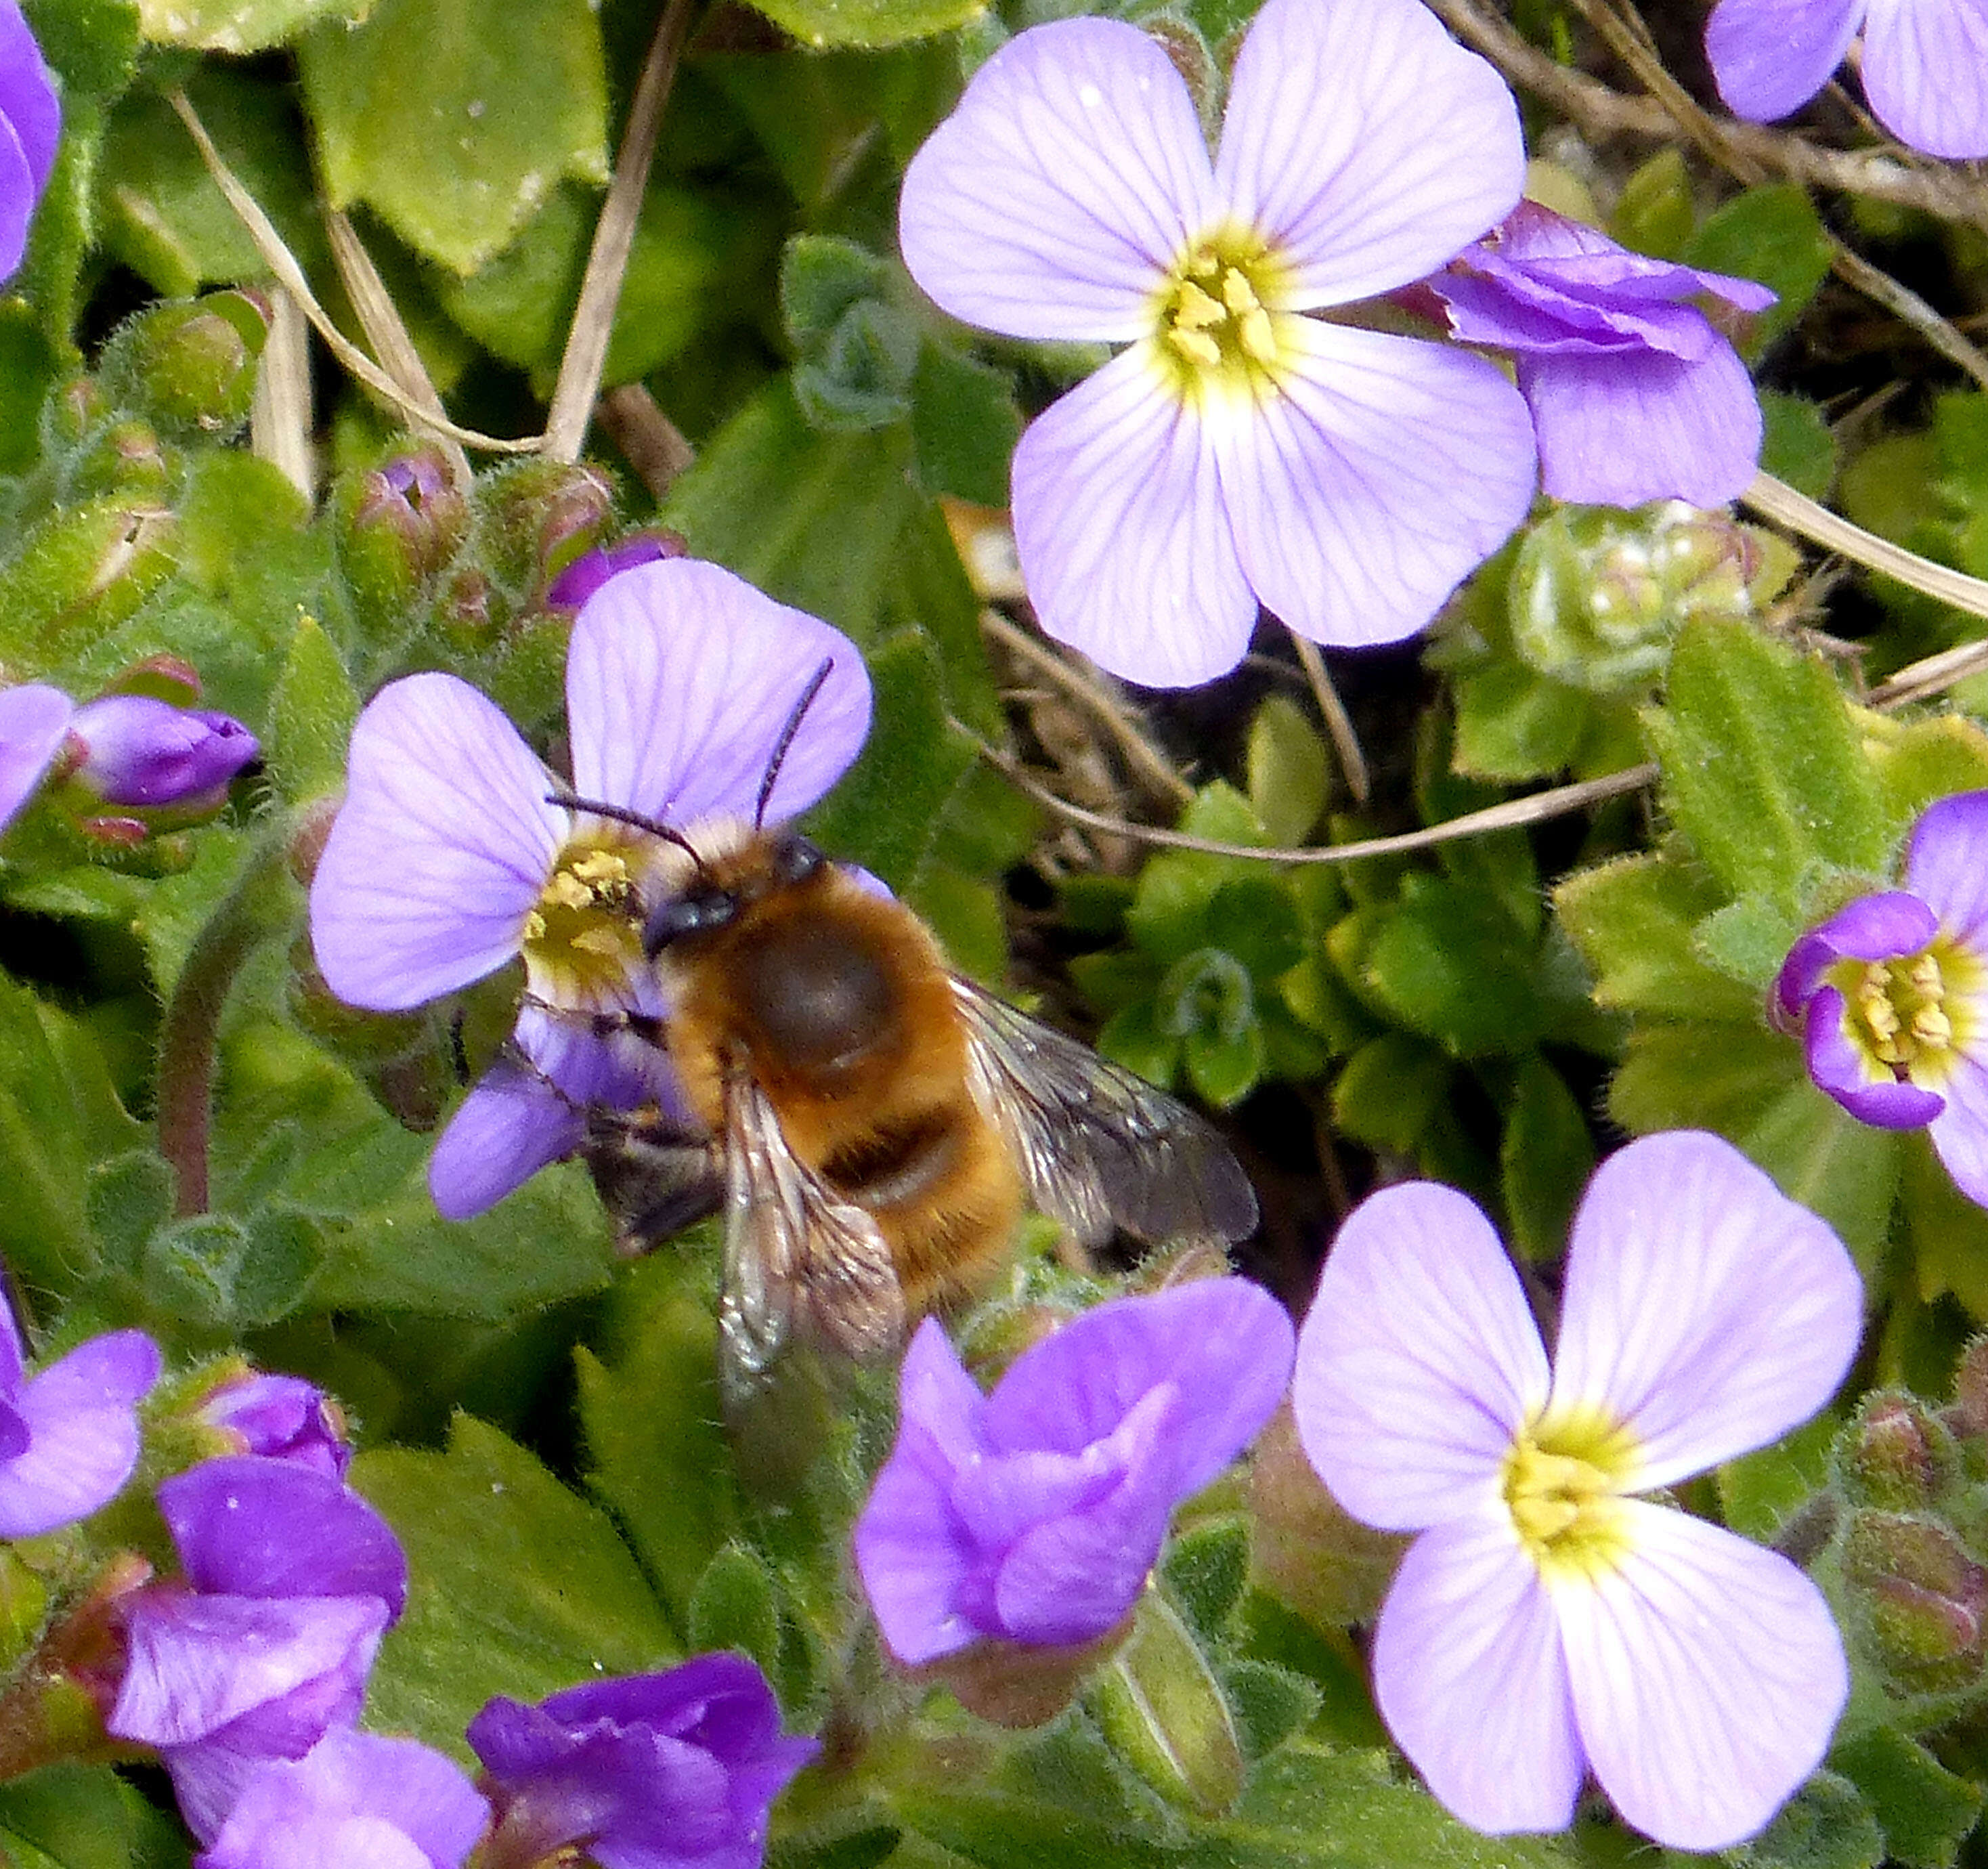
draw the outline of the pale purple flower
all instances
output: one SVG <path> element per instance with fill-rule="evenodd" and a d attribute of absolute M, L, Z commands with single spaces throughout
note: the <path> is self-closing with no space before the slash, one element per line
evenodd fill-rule
<path fill-rule="evenodd" d="M 1290 1367 L 1293 1333 L 1283 1309 L 1259 1286 L 1226 1277 L 1112 1301 L 1077 1316 L 1020 1354 L 989 1394 L 982 1395 L 938 1323 L 928 1319 L 915 1336 L 901 1367 L 898 1437 L 856 1524 L 857 1567 L 884 1640 L 900 1661 L 917 1665 L 957 1651 L 986 1637 L 1032 1645 L 1078 1645 L 1107 1634 L 1131 1610 L 1158 1555 L 1175 1507 L 1210 1482 L 1251 1441 L 1283 1398 Z"/>
<path fill-rule="evenodd" d="M 1514 101 L 1493 68 L 1452 41 L 1419 0 L 1267 0 L 1236 58 L 1219 148 L 1211 162 L 1193 100 L 1161 46 L 1124 22 L 1076 18 L 1025 30 L 993 55 L 907 170 L 898 226 L 904 263 L 937 304 L 965 321 L 1023 339 L 1105 340 L 1128 348 L 1028 428 L 1013 463 L 1013 511 L 1023 577 L 1044 630 L 1119 674 L 1151 686 L 1189 686 L 1231 669 L 1244 654 L 1260 603 L 1300 634 L 1333 646 L 1386 644 L 1412 634 L 1526 513 L 1533 487 L 1533 434 L 1520 397 L 1489 363 L 1450 348 L 1302 314 L 1388 294 L 1428 274 L 1508 213 L 1520 199 L 1524 160 Z"/>
<path fill-rule="evenodd" d="M 1988 790 L 1953 796 L 1935 803 L 1917 820 L 1909 843 L 1902 888 L 1861 897 L 1800 938 L 1790 950 L 1778 975 L 1769 1009 L 1776 1024 L 1803 1037 L 1809 1073 L 1817 1086 L 1861 1121 L 1888 1129 L 1924 1127 L 1956 1184 L 1970 1200 L 1988 1207 Z"/>
<path fill-rule="evenodd" d="M 31 799 L 63 749 L 75 709 L 67 695 L 45 684 L 29 683 L 0 689 L 0 830 L 4 830 Z M 5 0 L 0 0 L 0 47 L 4 47 Z"/>
<path fill-rule="evenodd" d="M 1954 159 L 1988 157 L 1988 6 L 1981 0 L 1720 0 L 1707 22 L 1706 46 L 1717 88 L 1729 108 L 1742 118 L 1765 122 L 1790 115 L 1815 96 L 1841 64 L 1861 29 L 1861 79 L 1871 112 L 1901 142 L 1928 154 Z"/>
<path fill-rule="evenodd" d="M 300 1377 L 246 1369 L 219 1382 L 200 1403 L 197 1416 L 206 1425 L 221 1431 L 235 1443 L 235 1452 L 299 1463 L 336 1480 L 342 1479 L 352 1458 L 341 1411 L 316 1385 Z"/>
<path fill-rule="evenodd" d="M 459 1869 L 488 1827 L 489 1808 L 465 1772 L 449 1759 L 415 1742 L 341 1729 L 330 1732 L 295 1762 L 263 1762 L 245 1779 L 238 1797 L 207 1850 L 194 1859 L 194 1869 Z"/>
<path fill-rule="evenodd" d="M 1590 1772 L 1628 1823 L 1668 1847 L 1711 1851 L 1755 1835 L 1822 1759 L 1848 1691 L 1843 1645 L 1821 1592 L 1791 1562 L 1692 1516 L 1641 1497 L 1780 1437 L 1827 1403 L 1854 1356 L 1862 1315 L 1858 1276 L 1836 1235 L 1723 1140 L 1686 1131 L 1632 1141 L 1596 1171 L 1573 1223 L 1556 1357 L 1550 1367 L 1524 1295 L 1490 1223 L 1466 1196 L 1433 1183 L 1400 1184 L 1369 1197 L 1341 1228 L 1300 1337 L 1293 1404 L 1305 1452 L 1338 1502 L 1371 1526 L 1418 1533 L 1391 1584 L 1373 1641 L 1376 1701 L 1394 1736 L 1439 1799 L 1468 1825 L 1495 1834 L 1565 1827 Z"/>
<path fill-rule="evenodd" d="M 136 1408 L 157 1381 L 161 1353 L 149 1337 L 137 1330 L 110 1333 L 88 1340 L 34 1376 L 26 1374 L 21 1340 L 9 1307 L 0 1302 L 0 1537 L 19 1538 L 38 1535 L 81 1520 L 110 1502 L 123 1487 L 135 1466 L 141 1442 Z"/>
<path fill-rule="evenodd" d="M 32 215 L 52 170 L 60 134 L 60 111 L 52 78 L 15 0 L 0 0 L 0 278 L 11 276 L 21 264 Z"/>
<path fill-rule="evenodd" d="M 608 579 L 634 566 L 682 556 L 688 548 L 679 538 L 644 533 L 580 553 L 553 579 L 543 600 L 547 607 L 579 610 Z"/>
<path fill-rule="evenodd" d="M 380 1637 L 404 1604 L 407 1566 L 390 1526 L 369 1504 L 328 1475 L 289 1460 L 230 1455 L 204 1462 L 162 1484 L 157 1501 L 181 1560 L 184 1578 L 137 1591 L 125 1607 L 127 1665 L 106 1728 L 114 1736 L 157 1747 L 174 1781 L 183 1817 L 202 1842 L 211 1842 L 256 1766 L 269 1759 L 301 1759 L 326 1732 L 355 1719 Z"/>
<path fill-rule="evenodd" d="M 787 1783 L 820 1749 L 814 1739 L 782 1736 L 779 1706 L 757 1666 L 736 1654 L 703 1654 L 666 1672 L 587 1683 L 530 1706 L 505 1697 L 493 1698 L 471 1722 L 466 1736 L 482 1761 L 499 1813 L 496 1852 L 504 1861 L 549 1861 L 567 1849 L 605 1869 L 756 1869 L 764 1858 L 769 1808 Z"/>
<path fill-rule="evenodd" d="M 311 927 L 319 966 L 333 992 L 353 1005 L 401 1010 L 467 985 L 522 955 L 528 993 L 517 1042 L 536 1070 L 507 1060 L 472 1091 L 436 1147 L 429 1179 L 438 1208 L 453 1218 L 478 1212 L 579 1141 L 586 1101 L 631 1106 L 675 1095 L 660 1050 L 610 1024 L 617 1015 L 661 1012 L 641 947 L 642 893 L 664 847 L 644 833 L 549 802 L 563 789 L 493 703 L 454 676 L 429 672 L 390 683 L 365 708 L 353 733 L 347 790 L 312 884 Z M 844 635 L 811 617 L 777 604 L 721 567 L 681 557 L 624 570 L 597 590 L 574 622 L 566 674 L 574 794 L 683 826 L 718 815 L 750 816 L 776 742 L 823 661 L 832 668 L 794 735 L 767 806 L 769 822 L 793 816 L 822 796 L 855 755 L 868 729 L 871 687 L 860 654 Z"/>
<path fill-rule="evenodd" d="M 242 722 L 221 712 L 181 708 L 150 695 L 117 693 L 88 702 L 76 708 L 69 726 L 85 750 L 76 780 L 108 803 L 127 807 L 173 807 L 193 813 L 216 808 L 225 797 L 228 784 L 260 752 L 258 740 Z"/>
<path fill-rule="evenodd" d="M 1763 420 L 1749 374 L 1731 345 L 1692 300 L 1708 294 L 1744 313 L 1764 309 L 1775 295 L 1754 282 L 1649 259 L 1627 251 L 1594 230 L 1526 201 L 1501 225 L 1427 282 L 1460 342 L 1503 350 L 1516 357 L 1518 385 L 1533 414 L 1544 492 L 1560 500 L 1629 506 L 1672 497 L 1705 507 L 1723 505 L 1743 491 L 1756 471 Z"/>

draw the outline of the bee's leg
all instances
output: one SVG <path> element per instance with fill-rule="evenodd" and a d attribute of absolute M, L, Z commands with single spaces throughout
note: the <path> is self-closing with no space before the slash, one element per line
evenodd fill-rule
<path fill-rule="evenodd" d="M 528 992 L 521 998 L 520 1006 L 529 1006 L 552 1019 L 583 1027 L 603 1039 L 624 1032 L 656 1049 L 667 1049 L 666 1022 L 660 1017 L 626 1009 L 609 1011 L 592 1010 L 559 1005 Z"/>
<path fill-rule="evenodd" d="M 627 1257 L 646 1253 L 665 1239 L 720 1211 L 725 1198 L 722 1144 L 701 1127 L 654 1111 L 623 1112 L 597 1107 L 588 1112 L 588 1134 L 580 1151 L 604 1205 L 617 1222 L 617 1249 Z"/>

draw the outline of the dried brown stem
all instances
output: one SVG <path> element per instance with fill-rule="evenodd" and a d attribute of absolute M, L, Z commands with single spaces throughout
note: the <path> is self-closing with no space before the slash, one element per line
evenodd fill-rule
<path fill-rule="evenodd" d="M 1371 780 L 1367 762 L 1351 717 L 1333 682 L 1322 654 L 1315 644 L 1294 631 L 1290 631 L 1293 647 L 1355 803 L 1364 806 L 1371 795 Z"/>
<path fill-rule="evenodd" d="M 635 471 L 652 497 L 660 503 L 676 478 L 691 465 L 695 456 L 690 443 L 662 410 L 645 385 L 631 383 L 603 393 L 596 406 L 595 418 Z"/>

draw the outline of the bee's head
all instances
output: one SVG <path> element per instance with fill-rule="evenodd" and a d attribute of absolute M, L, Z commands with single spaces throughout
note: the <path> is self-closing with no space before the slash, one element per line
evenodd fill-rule
<path fill-rule="evenodd" d="M 658 904 L 644 923 L 644 951 L 651 959 L 674 943 L 718 930 L 734 923 L 746 906 L 779 891 L 805 884 L 823 869 L 827 860 L 816 845 L 797 833 L 783 830 L 752 840 L 735 855 L 712 863 L 701 859 L 687 884 Z"/>

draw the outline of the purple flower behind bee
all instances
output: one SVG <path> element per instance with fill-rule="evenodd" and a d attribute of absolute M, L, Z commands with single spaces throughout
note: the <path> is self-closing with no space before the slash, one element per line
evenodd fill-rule
<path fill-rule="evenodd" d="M 779 1705 L 756 1665 L 735 1654 L 710 1654 L 662 1673 L 587 1683 L 530 1706 L 502 1696 L 492 1700 L 468 1725 L 468 1739 L 482 1762 L 498 1806 L 504 1861 L 548 1861 L 573 1850 L 604 1869 L 756 1869 L 764 1857 L 769 1809 L 784 1786 L 820 1749 L 814 1739 L 783 1736 Z"/>
<path fill-rule="evenodd" d="M 4 830 L 32 798 L 63 748 L 75 709 L 67 695 L 46 684 L 32 682 L 0 689 L 0 830 Z"/>
<path fill-rule="evenodd" d="M 1108 1303 L 1074 1319 L 1019 1356 L 989 1395 L 982 1394 L 935 1320 L 921 1324 L 904 1358 L 898 1437 L 857 1522 L 854 1539 L 858 1570 L 887 1644 L 901 1662 L 922 1665 L 989 1637 L 1033 1645 L 1076 1646 L 1104 1635 L 1131 1610 L 1159 1553 L 1175 1506 L 1212 1481 L 1253 1438 L 1282 1398 L 1290 1370 L 1293 1333 L 1285 1313 L 1265 1291 L 1238 1278 L 1219 1278 Z"/>
<path fill-rule="evenodd" d="M 223 713 L 178 708 L 150 695 L 113 693 L 78 707 L 69 726 L 85 749 L 76 781 L 110 804 L 125 807 L 170 808 L 195 813 L 218 807 L 232 779 L 260 753 L 259 742 L 242 723 Z"/>
<path fill-rule="evenodd" d="M 345 1437 L 343 1418 L 335 1404 L 315 1385 L 298 1377 L 249 1370 L 224 1380 L 208 1394 L 198 1409 L 200 1420 L 231 1437 L 239 1452 L 300 1464 L 335 1480 L 342 1480 L 351 1459 L 351 1449 Z"/>

